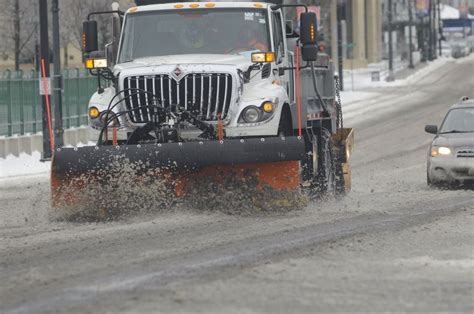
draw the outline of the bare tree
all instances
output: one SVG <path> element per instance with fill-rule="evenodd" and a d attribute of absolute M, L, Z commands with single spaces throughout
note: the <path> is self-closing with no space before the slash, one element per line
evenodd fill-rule
<path fill-rule="evenodd" d="M 82 23 L 90 12 L 99 11 L 106 11 L 111 10 L 111 4 L 118 0 L 103 0 L 99 1 L 95 0 L 62 0 L 61 2 L 62 8 L 68 8 L 66 10 L 62 9 L 61 16 L 61 24 L 63 36 L 78 48 L 81 48 L 82 38 Z M 111 27 L 110 16 L 105 15 L 103 16 L 99 16 L 93 17 L 98 21 L 99 41 L 103 45 L 111 40 Z M 118 1 L 124 10 L 132 5 L 135 2 L 132 0 L 121 0 L 123 1 Z"/>
<path fill-rule="evenodd" d="M 34 57 L 34 43 L 33 39 L 36 31 L 36 19 L 35 10 L 38 2 L 34 0 L 0 0 L 0 4 L 2 7 L 2 11 L 0 14 L 0 39 L 2 43 L 1 48 L 2 57 L 8 57 L 13 54 L 15 65 L 15 70 L 19 70 L 21 61 L 32 61 Z"/>
<path fill-rule="evenodd" d="M 15 61 L 15 69 L 18 70 L 21 63 L 32 63 L 35 55 L 35 40 L 38 30 L 38 4 L 37 0 L 0 0 L 0 6 L 2 9 L 0 12 L 0 57 L 4 59 L 13 58 Z M 81 48 L 82 27 L 82 23 L 90 12 L 109 10 L 114 0 L 60 0 L 60 28 L 61 43 L 64 53 L 64 61 L 67 66 L 68 54 L 67 46 L 71 43 L 79 49 Z M 97 18 L 99 25 L 99 38 L 102 45 L 110 41 L 111 35 L 110 17 L 106 16 L 101 16 Z M 134 0 L 118 0 L 124 10 L 133 5 Z"/>

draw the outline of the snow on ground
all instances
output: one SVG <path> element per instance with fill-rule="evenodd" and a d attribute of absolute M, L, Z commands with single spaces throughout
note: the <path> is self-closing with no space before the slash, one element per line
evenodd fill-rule
<path fill-rule="evenodd" d="M 345 91 L 357 91 L 363 89 L 374 89 L 382 87 L 403 86 L 408 85 L 417 80 L 438 69 L 447 63 L 454 60 L 451 58 L 447 58 L 441 57 L 433 61 L 428 62 L 426 66 L 418 70 L 411 75 L 403 79 L 396 80 L 392 82 L 387 82 L 386 78 L 388 74 L 387 66 L 387 62 L 375 64 L 370 64 L 367 68 L 351 70 L 345 70 L 344 75 Z M 395 73 L 406 69 L 406 64 L 402 62 L 394 65 Z M 372 81 L 372 72 L 380 72 L 380 81 Z"/>
<path fill-rule="evenodd" d="M 368 111 L 375 113 L 374 109 L 381 109 L 385 106 L 390 106 L 390 94 L 387 94 L 387 90 L 383 88 L 410 86 L 415 84 L 428 75 L 434 75 L 438 69 L 450 62 L 463 62 L 468 58 L 474 58 L 474 54 L 469 57 L 457 60 L 449 58 L 438 58 L 437 60 L 430 62 L 424 67 L 414 72 L 405 78 L 390 82 L 383 81 L 375 82 L 371 81 L 371 69 L 377 68 L 380 64 L 372 65 L 365 69 L 358 69 L 351 73 L 346 74 L 345 83 L 345 91 L 341 93 L 344 115 L 345 118 L 352 118 Z M 353 91 L 350 78 L 353 77 L 356 88 Z"/>
<path fill-rule="evenodd" d="M 29 175 L 48 174 L 50 171 L 51 166 L 51 162 L 48 161 L 44 162 L 40 161 L 42 156 L 40 152 L 36 151 L 31 155 L 22 152 L 19 157 L 11 155 L 7 156 L 7 158 L 0 158 L 0 180 L 5 178 L 18 177 Z M 90 142 L 86 144 L 78 144 L 77 147 L 90 146 L 94 146 L 96 142 Z M 73 147 L 69 145 L 65 147 Z"/>
<path fill-rule="evenodd" d="M 374 97 L 375 96 L 379 95 L 380 94 L 374 91 L 343 91 L 345 92 L 341 92 L 341 100 L 344 107 L 347 107 L 353 104 L 361 102 Z"/>
<path fill-rule="evenodd" d="M 50 172 L 51 162 L 41 162 L 41 152 L 35 152 L 31 155 L 24 153 L 17 157 L 10 155 L 5 159 L 0 159 L 0 179 L 3 178 L 15 177 L 27 175 L 45 174 Z"/>

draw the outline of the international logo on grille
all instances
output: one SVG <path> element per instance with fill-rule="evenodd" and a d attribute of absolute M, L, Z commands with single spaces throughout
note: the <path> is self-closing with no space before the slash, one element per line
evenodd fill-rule
<path fill-rule="evenodd" d="M 173 70 L 171 74 L 172 74 L 173 78 L 177 81 L 179 81 L 183 78 L 184 74 L 183 70 L 178 66 L 179 67 L 177 67 Z"/>

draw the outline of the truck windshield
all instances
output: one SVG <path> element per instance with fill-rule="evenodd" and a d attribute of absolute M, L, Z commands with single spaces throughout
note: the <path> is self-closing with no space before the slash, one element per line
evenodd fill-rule
<path fill-rule="evenodd" d="M 240 54 L 252 51 L 269 51 L 270 43 L 267 25 L 268 21 L 264 10 L 246 9 L 197 9 L 192 10 L 157 11 L 129 14 L 126 19 L 122 41 L 119 63 L 132 61 L 137 58 L 186 54 Z"/>

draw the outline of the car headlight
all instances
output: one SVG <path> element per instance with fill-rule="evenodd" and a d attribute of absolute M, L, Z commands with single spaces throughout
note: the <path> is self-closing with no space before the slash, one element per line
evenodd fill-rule
<path fill-rule="evenodd" d="M 242 116 L 243 120 L 247 123 L 256 123 L 260 121 L 262 113 L 260 109 L 259 108 L 254 106 L 249 106 L 251 107 L 248 107 L 243 111 Z"/>
<path fill-rule="evenodd" d="M 440 146 L 440 147 L 433 146 L 431 149 L 431 156 L 434 157 L 443 156 L 447 156 L 451 155 L 452 151 L 449 147 Z"/>

